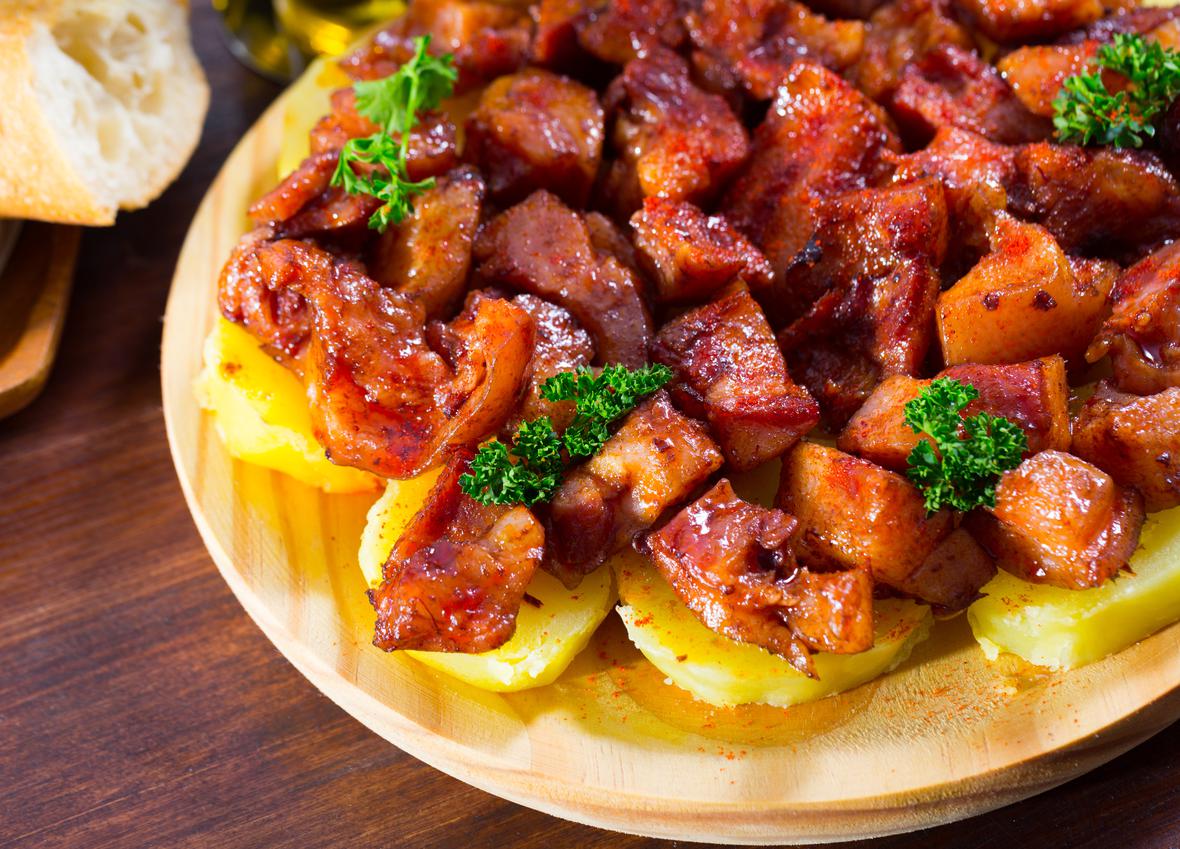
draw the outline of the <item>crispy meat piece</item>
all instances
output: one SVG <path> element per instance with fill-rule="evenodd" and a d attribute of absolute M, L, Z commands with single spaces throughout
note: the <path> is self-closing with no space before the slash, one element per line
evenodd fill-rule
<path fill-rule="evenodd" d="M 1072 453 L 1105 471 L 1120 485 L 1136 489 L 1143 496 L 1147 512 L 1155 512 L 1180 505 L 1180 387 L 1173 387 L 1145 397 L 1121 393 L 1104 380 L 1082 407 L 1073 423 Z"/>
<path fill-rule="evenodd" d="M 1093 23 L 1102 17 L 1105 11 L 1102 0 L 955 0 L 956 8 L 972 26 L 994 41 L 999 42 L 1042 41 L 1054 38 L 1074 29 Z"/>
<path fill-rule="evenodd" d="M 577 38 L 581 47 L 594 56 L 607 62 L 622 65 L 649 54 L 662 47 L 677 50 L 688 40 L 684 22 L 684 14 L 690 3 L 683 0 L 609 0 L 603 7 L 591 11 L 578 27 Z"/>
<path fill-rule="evenodd" d="M 770 326 L 745 285 L 739 282 L 708 304 L 692 310 L 663 326 L 651 346 L 652 359 L 670 367 L 677 378 L 671 390 L 675 402 L 690 415 L 707 421 L 729 464 L 736 470 L 748 470 L 784 453 L 819 422 L 819 407 L 809 394 L 792 381 Z"/>
<path fill-rule="evenodd" d="M 614 553 L 630 544 L 635 534 L 652 526 L 666 509 L 684 501 L 720 467 L 724 459 L 702 425 L 678 412 L 662 390 L 633 411 L 615 434 L 594 457 L 568 474 L 550 504 L 548 546 L 544 567 L 571 588 Z"/>
<path fill-rule="evenodd" d="M 904 582 L 898 591 L 929 603 L 939 614 L 951 614 L 965 609 L 981 596 L 981 590 L 996 574 L 997 568 L 994 560 L 968 532 L 960 527 L 951 532 Z"/>
<path fill-rule="evenodd" d="M 806 6 L 793 0 L 703 0 L 699 8 L 688 13 L 685 18 L 693 44 L 709 61 L 725 67 L 732 78 L 739 80 L 751 97 L 762 100 L 775 97 L 780 85 L 788 79 L 792 66 L 801 59 L 814 62 L 838 72 L 852 65 L 860 54 L 864 39 L 864 24 L 859 21 L 842 20 L 832 21 L 814 13 Z"/>
<path fill-rule="evenodd" d="M 984 365 L 972 364 L 953 366 L 939 373 L 938 377 L 952 378 L 974 386 L 981 395 L 962 412 L 965 417 L 983 411 L 1009 419 L 1020 426 L 1028 438 L 1030 455 L 1046 449 L 1069 450 L 1070 428 L 1068 409 L 1069 393 L 1064 362 L 1058 355 L 1011 365 Z M 890 469 L 903 472 L 908 468 L 908 456 L 921 438 L 904 422 L 904 407 L 929 385 L 930 381 L 897 375 L 883 381 L 853 417 L 838 439 L 838 448 Z"/>
<path fill-rule="evenodd" d="M 1116 7 L 1104 17 L 1085 27 L 1066 33 L 1058 39 L 1058 44 L 1078 44 L 1092 40 L 1104 42 L 1112 41 L 1115 35 L 1121 33 L 1134 33 L 1146 35 L 1153 32 L 1158 37 L 1164 37 L 1167 30 L 1166 25 L 1180 20 L 1180 10 L 1173 7 L 1154 7 L 1140 6 L 1133 3 L 1122 9 L 1116 4 L 1111 4 Z M 1167 46 L 1177 46 L 1169 40 Z"/>
<path fill-rule="evenodd" d="M 811 0 L 808 5 L 822 14 L 832 18 L 841 18 L 870 19 L 871 15 L 887 0 Z"/>
<path fill-rule="evenodd" d="M 1113 312 L 1087 352 L 1087 359 L 1093 363 L 1108 353 L 1111 358 L 1116 386 L 1122 391 L 1148 395 L 1180 384 L 1180 241 L 1157 251 L 1130 268 L 1118 279 L 1111 296 L 1114 305 Z"/>
<path fill-rule="evenodd" d="M 1109 264 L 1079 261 L 1071 262 L 1045 227 L 1018 221 L 1003 212 L 997 216 L 991 236 L 992 250 L 964 277 L 938 297 L 937 320 L 944 362 L 949 364 L 1018 362 L 1058 353 L 1071 360 L 1078 360 L 1108 313 L 1106 301 L 1118 269 Z"/>
<path fill-rule="evenodd" d="M 720 215 L 708 216 L 693 204 L 649 197 L 631 220 L 639 260 L 656 286 L 658 300 L 667 303 L 699 302 L 739 277 L 757 291 L 765 291 L 772 281 L 772 270 L 766 257 Z"/>
<path fill-rule="evenodd" d="M 816 574 L 796 566 L 790 540 L 797 523 L 781 510 L 769 509 L 745 502 L 735 495 L 729 481 L 722 479 L 706 494 L 677 514 L 662 529 L 647 536 L 642 545 L 678 596 L 707 628 L 737 641 L 755 644 L 787 659 L 799 671 L 816 678 L 809 649 L 853 654 L 873 646 L 872 583 L 867 573 L 857 570 Z"/>
<path fill-rule="evenodd" d="M 823 197 L 873 184 L 887 170 L 881 158 L 884 151 L 899 148 L 899 143 L 886 126 L 877 107 L 839 77 L 814 63 L 798 63 L 791 68 L 766 118 L 755 132 L 752 158 L 726 194 L 721 207 L 727 219 L 763 251 L 777 275 L 781 275 L 807 243 L 815 229 L 813 211 Z"/>
<path fill-rule="evenodd" d="M 1015 95 L 999 73 L 972 50 L 950 43 L 930 48 L 919 60 L 906 66 L 890 103 L 891 112 L 902 128 L 917 141 L 926 142 L 941 127 L 956 127 L 974 132 L 999 143 L 1014 144 L 1036 141 L 1050 137 L 1053 128 L 1051 121 L 1029 112 Z"/>
<path fill-rule="evenodd" d="M 997 67 L 1025 107 L 1034 114 L 1051 119 L 1055 112 L 1053 103 L 1060 93 L 1064 82 L 1068 77 L 1092 71 L 1095 57 L 1102 42 L 1091 40 L 1077 44 L 1065 45 L 1032 45 L 1019 48 L 1003 56 L 997 63 Z M 1116 90 L 1117 75 L 1104 72 L 1103 77 L 1109 90 Z"/>
<path fill-rule="evenodd" d="M 953 18 L 949 0 L 893 0 L 877 7 L 869 21 L 862 53 L 856 64 L 849 69 L 849 79 L 870 97 L 885 104 L 901 82 L 905 69 L 912 63 L 919 61 L 940 45 L 953 45 L 969 51 L 974 45 L 971 35 Z"/>
<path fill-rule="evenodd" d="M 587 0 L 541 0 L 529 8 L 535 24 L 531 56 L 533 64 L 563 73 L 576 74 L 579 63 L 587 58 L 577 41 L 577 31 L 585 22 L 598 4 Z"/>
<path fill-rule="evenodd" d="M 486 177 L 491 197 L 501 205 L 519 202 L 535 189 L 548 189 L 575 207 L 585 206 L 601 160 L 605 117 L 594 91 L 568 78 L 535 67 L 497 80 L 487 87 L 466 124 L 466 157 L 480 168 Z"/>
<path fill-rule="evenodd" d="M 680 56 L 658 47 L 641 59 L 630 61 L 608 88 L 603 103 L 614 118 L 612 142 L 618 156 L 610 163 L 602 193 L 606 203 L 624 219 L 636 210 L 645 198 L 654 196 L 703 204 L 711 200 L 748 157 L 750 147 L 747 132 L 722 97 L 702 91 L 690 81 L 688 65 Z"/>
<path fill-rule="evenodd" d="M 460 491 L 459 477 L 470 469 L 471 451 L 465 451 L 450 459 L 424 504 L 398 540 L 384 566 L 384 582 L 368 594 L 377 615 L 374 645 L 386 651 L 406 649 L 474 653 L 489 651 L 505 643 L 515 631 L 517 615 L 527 587 L 541 561 L 545 540 L 543 527 L 526 507 L 482 506 Z"/>
<path fill-rule="evenodd" d="M 1109 475 L 1077 457 L 1058 451 L 1044 451 L 1024 461 L 1017 469 L 1005 473 L 998 485 L 995 508 L 975 510 L 967 516 L 964 526 L 997 561 L 999 566 L 1024 580 L 1072 589 L 1085 589 L 1100 586 L 1126 566 L 1137 545 L 1144 514 L 1142 497 L 1136 491 L 1118 486 Z"/>
<path fill-rule="evenodd" d="M 545 298 L 567 309 L 594 339 L 599 364 L 621 363 L 633 368 L 645 364 L 653 327 L 639 282 L 631 270 L 612 254 L 596 249 L 585 221 L 552 195 L 541 190 L 487 223 L 476 241 L 477 278 L 487 285 L 503 285 Z"/>

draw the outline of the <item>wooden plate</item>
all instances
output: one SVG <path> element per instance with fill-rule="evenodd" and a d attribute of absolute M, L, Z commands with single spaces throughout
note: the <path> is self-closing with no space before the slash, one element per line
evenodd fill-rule
<path fill-rule="evenodd" d="M 369 496 L 325 496 L 276 473 L 231 461 L 195 402 L 190 386 L 200 367 L 202 341 L 215 317 L 215 286 L 220 267 L 246 224 L 245 207 L 271 184 L 283 130 L 284 99 L 279 100 L 240 143 L 205 197 L 184 244 L 167 309 L 162 362 L 164 405 L 174 462 L 194 519 L 220 571 L 249 614 L 292 663 L 330 698 L 379 735 L 431 765 L 487 791 L 550 813 L 601 827 L 670 838 L 747 843 L 835 841 L 917 829 L 980 813 L 1050 788 L 1118 755 L 1180 716 L 1180 627 L 1172 627 L 1106 661 L 1067 674 L 1053 675 L 1013 663 L 986 664 L 962 619 L 944 622 L 893 675 L 841 696 L 788 710 L 758 706 L 731 710 L 710 709 L 670 685 L 629 645 L 614 615 L 561 679 L 546 688 L 510 695 L 484 693 L 370 645 L 373 618 L 354 559 Z"/>

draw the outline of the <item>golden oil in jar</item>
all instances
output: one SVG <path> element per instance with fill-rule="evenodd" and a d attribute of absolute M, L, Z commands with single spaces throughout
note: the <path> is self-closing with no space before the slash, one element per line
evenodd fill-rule
<path fill-rule="evenodd" d="M 282 29 L 295 45 L 308 54 L 337 56 L 344 52 L 365 32 L 375 25 L 401 15 L 405 8 L 404 0 L 273 0 L 276 16 Z"/>

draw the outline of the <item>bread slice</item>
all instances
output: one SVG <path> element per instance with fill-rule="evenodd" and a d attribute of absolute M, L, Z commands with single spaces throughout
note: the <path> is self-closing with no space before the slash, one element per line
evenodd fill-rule
<path fill-rule="evenodd" d="M 117 210 L 140 208 L 159 195 L 184 167 L 198 141 L 209 98 L 208 86 L 189 42 L 186 4 L 177 0 L 5 0 L 0 27 L 0 215 L 92 225 L 112 224 Z"/>

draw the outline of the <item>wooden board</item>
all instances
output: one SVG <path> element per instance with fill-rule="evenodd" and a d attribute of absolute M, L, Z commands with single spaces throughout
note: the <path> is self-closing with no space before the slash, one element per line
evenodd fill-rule
<path fill-rule="evenodd" d="M 79 228 L 24 221 L 6 262 L 0 262 L 0 419 L 16 412 L 32 401 L 43 387 L 53 363 L 68 303 L 80 235 Z"/>
<path fill-rule="evenodd" d="M 1052 675 L 1011 662 L 987 665 L 961 619 L 943 623 L 896 673 L 848 694 L 789 710 L 754 707 L 724 711 L 701 705 L 670 685 L 627 643 L 614 616 L 561 680 L 543 689 L 505 696 L 473 690 L 404 658 L 371 648 L 372 613 L 364 598 L 354 552 L 370 497 L 325 496 L 272 472 L 231 461 L 193 399 L 190 385 L 199 368 L 201 344 L 215 317 L 214 288 L 220 266 L 246 225 L 244 208 L 270 183 L 283 129 L 283 100 L 278 101 L 239 145 L 204 199 L 182 249 L 166 315 L 162 367 L 164 408 L 174 461 L 196 524 L 226 581 L 262 630 L 311 682 L 365 725 L 414 756 L 482 789 L 559 816 L 624 831 L 690 840 L 753 843 L 840 840 L 905 831 L 970 816 L 1040 792 L 1111 759 L 1180 716 L 1180 627 L 1173 627 L 1108 660 L 1068 674 Z"/>

